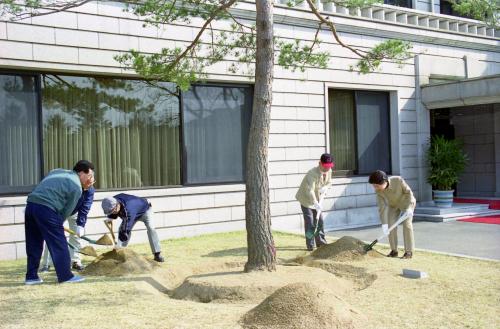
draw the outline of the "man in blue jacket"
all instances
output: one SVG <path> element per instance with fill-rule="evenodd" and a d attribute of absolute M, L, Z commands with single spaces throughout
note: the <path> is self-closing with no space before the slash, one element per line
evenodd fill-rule
<path fill-rule="evenodd" d="M 87 160 L 81 160 L 75 164 L 73 170 L 56 169 L 51 171 L 28 196 L 25 212 L 25 227 L 27 262 L 27 270 L 25 284 L 30 285 L 39 284 L 44 281 L 37 274 L 43 247 L 44 240 L 52 256 L 57 277 L 59 282 L 78 282 L 83 281 L 82 277 L 73 275 L 71 271 L 70 256 L 63 226 L 65 219 L 70 216 L 76 206 L 84 188 L 90 188 L 94 181 L 94 165 Z"/>
<path fill-rule="evenodd" d="M 93 202 L 95 190 L 93 186 L 88 187 L 90 188 L 83 189 L 82 194 L 77 204 L 70 217 L 67 218 L 70 229 L 77 233 L 78 237 L 84 235 L 84 228 L 87 221 L 87 217 Z M 81 240 L 73 235 L 70 235 L 68 241 L 71 246 L 69 249 L 72 269 L 79 271 L 83 270 L 84 268 L 81 262 L 81 258 L 78 251 L 82 248 Z M 48 271 L 52 263 L 49 253 L 48 248 L 45 248 L 42 257 L 41 272 L 45 272 Z M 96 181 L 93 181 L 92 184 Z"/>
<path fill-rule="evenodd" d="M 130 240 L 132 230 L 137 221 L 141 221 L 145 224 L 150 245 L 155 261 L 160 262 L 164 262 L 164 259 L 161 255 L 161 249 L 158 237 L 153 222 L 153 212 L 150 204 L 147 199 L 123 193 L 103 199 L 102 204 L 103 211 L 108 218 L 107 220 L 111 221 L 119 217 L 123 220 L 119 228 L 117 247 L 119 248 L 127 246 Z"/>

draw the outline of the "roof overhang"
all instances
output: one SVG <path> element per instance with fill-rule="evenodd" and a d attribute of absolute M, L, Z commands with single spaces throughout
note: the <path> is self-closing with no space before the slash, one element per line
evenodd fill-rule
<path fill-rule="evenodd" d="M 424 105 L 429 109 L 443 108 L 483 104 L 500 103 L 500 75 L 493 75 L 479 78 L 475 78 L 423 86 L 421 89 L 421 98 Z"/>

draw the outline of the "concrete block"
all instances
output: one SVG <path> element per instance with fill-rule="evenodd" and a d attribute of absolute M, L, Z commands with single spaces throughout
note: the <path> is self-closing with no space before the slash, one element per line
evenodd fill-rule
<path fill-rule="evenodd" d="M 132 49 L 137 50 L 139 49 L 139 38 L 135 36 L 127 36 L 117 35 L 106 33 L 99 33 L 99 48 L 103 49 L 116 50 L 128 51 Z"/>
<path fill-rule="evenodd" d="M 309 132 L 314 133 L 324 134 L 325 132 L 325 125 L 324 121 L 309 121 Z"/>
<path fill-rule="evenodd" d="M 297 109 L 296 107 L 292 107 L 276 106 L 273 105 L 271 110 L 271 120 L 289 119 L 294 120 L 292 119 L 297 119 Z M 273 93 L 273 103 L 274 105 L 274 95 Z"/>
<path fill-rule="evenodd" d="M 56 46 L 45 45 L 33 44 L 33 56 L 35 60 L 42 61 L 52 62 L 67 63 L 78 63 L 78 49 L 70 47 Z"/>
<path fill-rule="evenodd" d="M 274 190 L 274 198 L 273 202 L 288 201 L 295 200 L 295 195 L 298 189 L 294 188 L 287 188 L 285 189 L 278 189 Z"/>
<path fill-rule="evenodd" d="M 245 192 L 234 192 L 230 193 L 223 193 L 215 194 L 215 199 L 214 203 L 215 207 L 231 206 L 244 205 L 245 203 Z"/>
<path fill-rule="evenodd" d="M 0 260 L 13 260 L 17 259 L 17 255 L 16 244 L 14 243 L 10 243 L 6 244 L 0 244 Z"/>
<path fill-rule="evenodd" d="M 160 53 L 163 48 L 173 48 L 177 45 L 175 41 L 165 40 L 161 40 L 149 38 L 139 38 L 139 50 L 144 53 Z"/>
<path fill-rule="evenodd" d="M 316 121 L 316 120 L 320 121 L 324 121 L 325 119 L 325 112 L 324 108 L 323 108 L 302 107 L 297 109 L 297 119 L 300 120 L 312 120 Z"/>
<path fill-rule="evenodd" d="M 371 207 L 357 208 L 349 209 L 347 212 L 347 218 L 348 225 L 353 227 L 358 226 L 372 225 L 376 225 L 380 224 L 380 221 L 377 206 Z"/>
<path fill-rule="evenodd" d="M 347 211 L 345 210 L 333 210 L 335 211 L 330 211 L 325 215 L 324 216 L 324 220 L 325 230 L 331 230 L 336 228 L 343 227 L 347 225 Z"/>
<path fill-rule="evenodd" d="M 62 29 L 55 29 L 55 43 L 58 45 L 62 45 L 79 47 L 98 48 L 99 42 L 98 33 L 96 32 L 79 31 Z"/>
<path fill-rule="evenodd" d="M 325 99 L 324 95 L 315 95 L 309 94 L 308 97 L 308 102 L 307 106 L 312 107 L 316 107 L 321 109 L 323 113 L 323 117 L 324 119 L 325 111 L 324 107 L 325 105 Z"/>
<path fill-rule="evenodd" d="M 282 216 L 272 217 L 272 231 L 279 231 L 293 233 L 297 233 L 299 234 L 304 232 L 302 216 L 298 215 L 288 215 L 286 216 Z"/>
<path fill-rule="evenodd" d="M 221 208 L 203 209 L 199 211 L 200 213 L 200 223 L 204 223 L 223 222 L 231 221 L 231 208 L 227 207 L 225 208 Z"/>
<path fill-rule="evenodd" d="M 10 243 L 16 241 L 24 241 L 25 237 L 24 225 L 3 225 L 0 231 L 0 244 L 3 243 Z"/>
<path fill-rule="evenodd" d="M 22 224 L 24 223 L 25 211 L 25 206 L 23 205 L 21 206 L 17 206 L 13 207 L 14 209 L 14 220 L 16 224 Z"/>
<path fill-rule="evenodd" d="M 161 227 L 170 227 L 177 226 L 194 225 L 200 223 L 200 212 L 197 210 L 189 210 L 191 211 L 186 211 L 168 212 L 157 214 L 162 216 L 162 223 Z"/>
<path fill-rule="evenodd" d="M 288 174 L 294 174 L 298 172 L 298 162 L 296 161 L 275 161 L 269 163 L 269 175 Z"/>
<path fill-rule="evenodd" d="M 350 197 L 338 197 L 333 203 L 335 211 L 336 210 L 343 209 L 352 208 L 356 207 L 356 198 Z"/>
<path fill-rule="evenodd" d="M 298 189 L 304 177 L 304 175 L 302 174 L 292 174 L 290 175 L 286 175 L 286 186 L 289 187 L 293 187 Z"/>
<path fill-rule="evenodd" d="M 347 185 L 346 190 L 346 195 L 349 196 L 363 195 L 367 193 L 366 188 L 366 184 L 362 183 L 360 184 L 351 184 Z"/>
<path fill-rule="evenodd" d="M 407 144 L 417 144 L 417 134 L 415 133 L 405 133 L 407 132 L 400 134 L 400 142 L 402 145 Z"/>
<path fill-rule="evenodd" d="M 64 11 L 63 12 L 59 12 L 48 15 L 32 17 L 31 21 L 33 25 L 37 25 L 51 27 L 57 27 L 73 29 L 78 29 L 78 24 L 77 15 L 79 14 Z"/>
<path fill-rule="evenodd" d="M 87 49 L 83 49 L 78 49 L 79 57 L 79 64 L 84 64 L 102 66 L 106 66 L 117 67 L 121 65 L 112 57 L 115 55 L 119 55 L 119 52 L 113 51 L 103 50 Z"/>
<path fill-rule="evenodd" d="M 286 79 L 274 79 L 273 84 L 273 92 L 297 92 L 296 85 L 295 81 Z"/>
<path fill-rule="evenodd" d="M 415 279 L 421 279 L 429 277 L 429 275 L 425 272 L 417 270 L 405 269 L 402 270 L 402 275 L 405 277 Z"/>
<path fill-rule="evenodd" d="M 306 94 L 288 93 L 284 93 L 283 96 L 283 100 L 282 98 L 283 103 L 280 105 L 289 106 L 311 106 L 309 105 L 308 96 L 310 96 Z"/>
<path fill-rule="evenodd" d="M 323 134 L 301 134 L 297 136 L 297 144 L 295 145 L 302 146 L 325 146 L 326 141 L 325 140 L 325 135 Z"/>
<path fill-rule="evenodd" d="M 286 148 L 280 147 L 275 147 L 273 148 L 269 148 L 268 151 L 268 159 L 270 162 L 277 161 L 286 160 Z"/>
<path fill-rule="evenodd" d="M 317 94 L 322 96 L 323 98 L 324 90 L 324 86 L 322 82 L 307 80 L 308 81 L 298 80 L 294 80 L 296 87 L 294 89 L 303 93 L 312 94 Z"/>
<path fill-rule="evenodd" d="M 0 47 L 1 51 L 0 54 L 0 58 L 10 58 L 18 60 L 33 60 L 33 45 L 27 43 L 8 41 L 0 41 Z"/>
<path fill-rule="evenodd" d="M 287 214 L 291 215 L 294 214 L 298 214 L 302 216 L 302 211 L 301 206 L 299 202 L 295 200 L 291 201 L 288 201 L 287 204 Z"/>
<path fill-rule="evenodd" d="M 158 38 L 161 39 L 174 40 L 181 41 L 185 41 L 189 42 L 193 40 L 195 35 L 195 28 L 187 26 L 171 25 L 167 25 L 169 26 L 164 26 L 159 28 L 158 33 Z"/>
<path fill-rule="evenodd" d="M 290 147 L 285 149 L 285 159 L 288 160 L 306 160 L 310 159 L 310 149 L 307 147 Z"/>
<path fill-rule="evenodd" d="M 298 144 L 297 135 L 287 134 L 270 134 L 269 139 L 269 147 L 288 147 L 297 146 Z"/>
<path fill-rule="evenodd" d="M 273 134 L 282 134 L 286 133 L 285 128 L 285 121 L 281 120 L 272 120 L 270 124 L 270 133 Z"/>
<path fill-rule="evenodd" d="M 0 22 L 0 39 L 7 39 L 7 23 L 5 22 Z"/>
<path fill-rule="evenodd" d="M 271 214 L 272 217 L 279 216 L 287 215 L 288 213 L 288 206 L 287 208 L 288 203 L 286 202 L 275 202 L 270 204 Z"/>
<path fill-rule="evenodd" d="M 181 197 L 179 196 L 173 196 L 169 197 L 148 198 L 152 205 L 154 211 L 157 212 L 174 211 L 182 209 L 181 202 Z"/>
<path fill-rule="evenodd" d="M 369 195 L 360 195 L 355 197 L 356 199 L 356 207 L 363 207 L 376 206 L 376 196 L 375 194 L 371 194 Z"/>
<path fill-rule="evenodd" d="M 98 5 L 98 13 L 99 15 L 108 16 L 118 17 L 137 18 L 137 16 L 132 12 L 127 10 L 126 6 L 124 3 L 114 2 L 99 2 Z"/>
<path fill-rule="evenodd" d="M 236 207 L 231 207 L 231 219 L 232 221 L 239 220 L 244 220 L 246 216 L 245 211 L 245 206 L 238 206 Z"/>
<path fill-rule="evenodd" d="M 275 189 L 289 187 L 287 184 L 287 176 L 283 175 L 274 175 L 269 177 L 269 184 L 271 189 Z"/>
<path fill-rule="evenodd" d="M 110 33 L 119 34 L 119 22 L 118 18 L 106 17 L 102 16 L 98 16 L 83 14 L 78 14 L 78 29 L 88 31 L 96 31 Z"/>
<path fill-rule="evenodd" d="M 17 243 L 16 244 L 16 258 L 18 259 L 22 259 L 27 257 L 26 252 L 26 243 L 24 242 L 19 242 Z"/>
<path fill-rule="evenodd" d="M 148 26 L 143 26 L 144 23 L 142 21 L 119 18 L 119 31 L 121 35 L 133 35 L 152 38 L 157 38 L 158 34 L 158 30 L 156 27 L 147 25 Z M 149 39 L 142 39 L 146 41 Z"/>
<path fill-rule="evenodd" d="M 53 27 L 45 27 L 27 24 L 9 23 L 7 26 L 7 34 L 9 40 L 41 43 L 50 44 L 55 44 L 55 32 Z"/>
<path fill-rule="evenodd" d="M 15 218 L 14 207 L 8 206 L 6 207 L 0 207 L 0 225 L 13 224 L 15 223 Z"/>
<path fill-rule="evenodd" d="M 199 195 L 191 195 L 181 196 L 181 209 L 195 209 L 210 208 L 214 207 L 215 202 L 214 195 L 212 194 L 203 194 Z"/>
<path fill-rule="evenodd" d="M 284 124 L 285 133 L 291 133 L 289 134 L 300 133 L 309 133 L 309 126 L 307 121 L 285 121 Z M 320 132 L 323 133 L 323 131 Z"/>

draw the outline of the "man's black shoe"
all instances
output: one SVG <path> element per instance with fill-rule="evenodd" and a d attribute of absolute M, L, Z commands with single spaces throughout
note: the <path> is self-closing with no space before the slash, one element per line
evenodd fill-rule
<path fill-rule="evenodd" d="M 386 256 L 389 257 L 393 257 L 391 258 L 398 257 L 398 251 L 396 250 L 391 250 L 391 252 Z"/>

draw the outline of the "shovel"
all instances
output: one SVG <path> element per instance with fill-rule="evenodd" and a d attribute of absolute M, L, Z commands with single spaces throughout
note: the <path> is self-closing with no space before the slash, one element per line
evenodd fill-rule
<path fill-rule="evenodd" d="M 107 234 L 105 234 L 97 240 L 97 241 L 84 236 L 83 236 L 78 237 L 93 244 L 100 245 L 113 245 L 113 243 L 110 238 Z M 68 228 L 64 227 L 64 230 L 69 233 L 75 236 L 77 236 L 77 234 L 72 230 Z"/>
<path fill-rule="evenodd" d="M 368 245 L 365 245 L 364 250 L 367 252 L 371 250 L 376 243 L 377 243 L 384 238 L 389 235 L 390 232 L 405 220 L 409 218 L 407 217 L 409 216 L 403 215 L 390 227 L 389 226 L 387 233 L 382 234 L 379 238 L 375 239 L 373 242 Z"/>
<path fill-rule="evenodd" d="M 104 223 L 106 227 L 107 227 L 111 234 L 113 245 L 116 245 L 116 241 L 113 229 L 113 223 L 112 221 L 108 223 L 105 219 Z"/>
<path fill-rule="evenodd" d="M 319 219 L 322 212 L 323 211 L 319 210 L 316 212 L 316 216 L 314 220 L 315 228 L 314 232 L 312 234 L 306 232 L 306 238 L 310 239 L 314 237 L 320 233 L 318 233 L 319 225 Z M 322 194 L 321 194 L 318 202 L 320 205 L 321 206 L 325 197 L 325 195 L 328 193 L 326 192 Z"/>
<path fill-rule="evenodd" d="M 86 246 L 80 249 L 77 248 L 70 243 L 68 241 L 68 245 L 75 251 L 79 253 L 84 255 L 93 257 L 97 257 L 98 255 L 94 248 L 90 246 Z"/>

